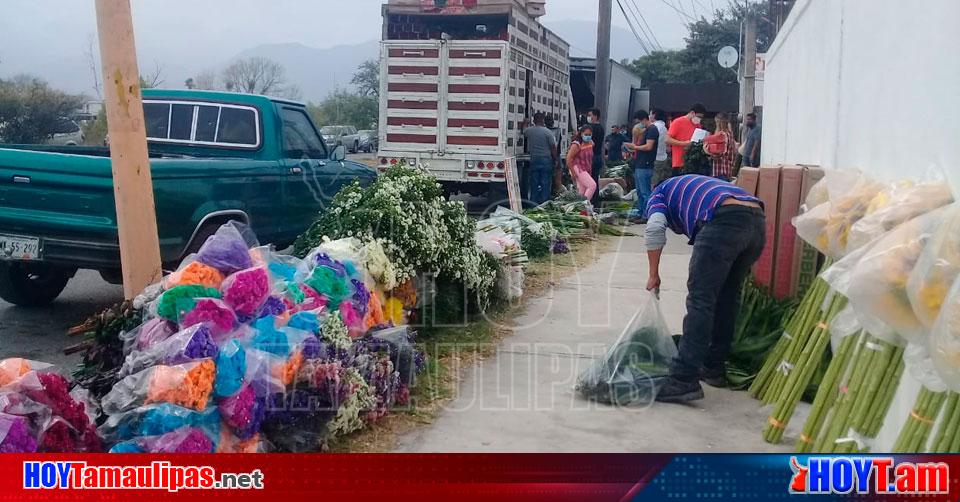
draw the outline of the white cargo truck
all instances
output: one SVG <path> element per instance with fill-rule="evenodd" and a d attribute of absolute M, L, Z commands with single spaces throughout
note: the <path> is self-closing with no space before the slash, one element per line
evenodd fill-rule
<path fill-rule="evenodd" d="M 449 193 L 465 192 L 477 195 L 506 180 L 506 170 L 512 164 L 523 168 L 528 160 L 521 125 L 538 111 L 552 116 L 564 139 L 568 139 L 572 115 L 568 44 L 538 23 L 536 18 L 543 14 L 544 1 L 527 0 L 390 0 L 383 8 L 384 25 L 380 59 L 379 164 L 381 171 L 401 161 L 426 165 Z"/>

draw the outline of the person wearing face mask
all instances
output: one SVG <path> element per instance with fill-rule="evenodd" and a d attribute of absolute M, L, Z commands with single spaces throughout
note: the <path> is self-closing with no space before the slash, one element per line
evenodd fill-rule
<path fill-rule="evenodd" d="M 687 114 L 674 120 L 670 125 L 667 135 L 666 144 L 672 147 L 672 167 L 674 176 L 679 174 L 683 164 L 683 158 L 684 150 L 690 143 L 694 133 L 700 126 L 702 120 L 706 113 L 706 109 L 702 103 L 695 103 L 690 108 Z"/>
<path fill-rule="evenodd" d="M 578 192 L 589 201 L 595 194 L 597 190 L 597 183 L 591 175 L 594 160 L 595 142 L 592 134 L 593 128 L 589 125 L 584 125 L 576 132 L 566 157 L 566 163 L 572 179 L 577 183 Z"/>
<path fill-rule="evenodd" d="M 596 185 L 599 186 L 599 177 L 604 166 L 603 149 L 599 146 L 604 144 L 605 134 L 605 128 L 601 121 L 601 113 L 599 109 L 595 108 L 590 108 L 587 113 L 587 121 L 591 128 L 591 133 L 593 144 L 598 145 L 594 150 L 594 155 L 591 175 Z M 599 205 L 599 195 L 595 193 L 591 202 L 595 207 Z"/>
<path fill-rule="evenodd" d="M 644 213 L 652 190 L 652 178 L 659 137 L 658 128 L 651 122 L 648 112 L 641 110 L 634 113 L 633 141 L 624 145 L 628 151 L 637 152 L 633 164 L 634 180 L 638 196 L 636 208 L 641 215 Z M 642 217 L 637 219 L 635 223 L 647 223 Z"/>

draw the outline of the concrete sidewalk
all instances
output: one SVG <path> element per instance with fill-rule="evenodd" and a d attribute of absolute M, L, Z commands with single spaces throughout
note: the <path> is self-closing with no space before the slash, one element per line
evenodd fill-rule
<path fill-rule="evenodd" d="M 617 408 L 584 401 L 572 390 L 578 375 L 616 339 L 634 313 L 648 277 L 643 237 L 624 237 L 594 263 L 567 278 L 539 298 L 529 302 L 523 312 L 512 320 L 514 334 L 501 342 L 495 355 L 467 370 L 459 392 L 434 423 L 398 438 L 397 452 L 791 452 L 794 440 L 808 410 L 803 405 L 791 422 L 782 445 L 769 445 L 760 437 L 769 410 L 745 393 L 705 387 L 706 398 L 689 405 L 655 404 L 651 406 Z M 661 304 L 672 332 L 681 332 L 690 248 L 682 238 L 672 234 L 661 264 L 662 285 Z"/>

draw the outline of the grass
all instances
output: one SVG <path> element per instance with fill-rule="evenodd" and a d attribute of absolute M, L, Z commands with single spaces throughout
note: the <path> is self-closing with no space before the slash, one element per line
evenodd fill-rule
<path fill-rule="evenodd" d="M 422 328 L 416 342 L 427 352 L 427 367 L 411 391 L 410 405 L 396 409 L 372 426 L 335 440 L 329 446 L 333 452 L 385 452 L 394 449 L 399 436 L 431 423 L 440 415 L 444 405 L 455 397 L 466 369 L 494 354 L 499 342 L 513 333 L 509 326 L 512 318 L 523 312 L 524 306 L 558 285 L 563 278 L 592 263 L 616 241 L 617 237 L 602 236 L 570 243 L 571 252 L 563 255 L 555 255 L 528 263 L 525 273 L 524 294 L 521 300 L 513 304 L 501 303 L 492 306 L 486 313 L 459 326 Z"/>

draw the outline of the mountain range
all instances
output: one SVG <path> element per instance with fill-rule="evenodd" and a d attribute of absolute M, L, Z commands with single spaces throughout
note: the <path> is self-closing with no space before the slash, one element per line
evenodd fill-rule
<path fill-rule="evenodd" d="M 299 86 L 303 101 L 319 101 L 336 88 L 350 88 L 350 80 L 356 68 L 365 60 L 379 58 L 379 41 L 372 40 L 356 44 L 339 45 L 331 48 L 312 48 L 299 43 L 265 44 L 242 51 L 234 59 L 258 56 L 269 58 L 282 65 L 286 70 L 289 83 Z M 548 27 L 571 44 L 571 55 L 577 57 L 591 57 L 595 54 L 596 28 L 594 23 L 586 21 L 565 20 L 548 23 Z M 616 60 L 634 59 L 643 55 L 643 50 L 633 35 L 628 30 L 614 26 L 611 32 L 611 57 Z M 215 68 L 223 68 L 228 62 L 219 63 Z"/>

